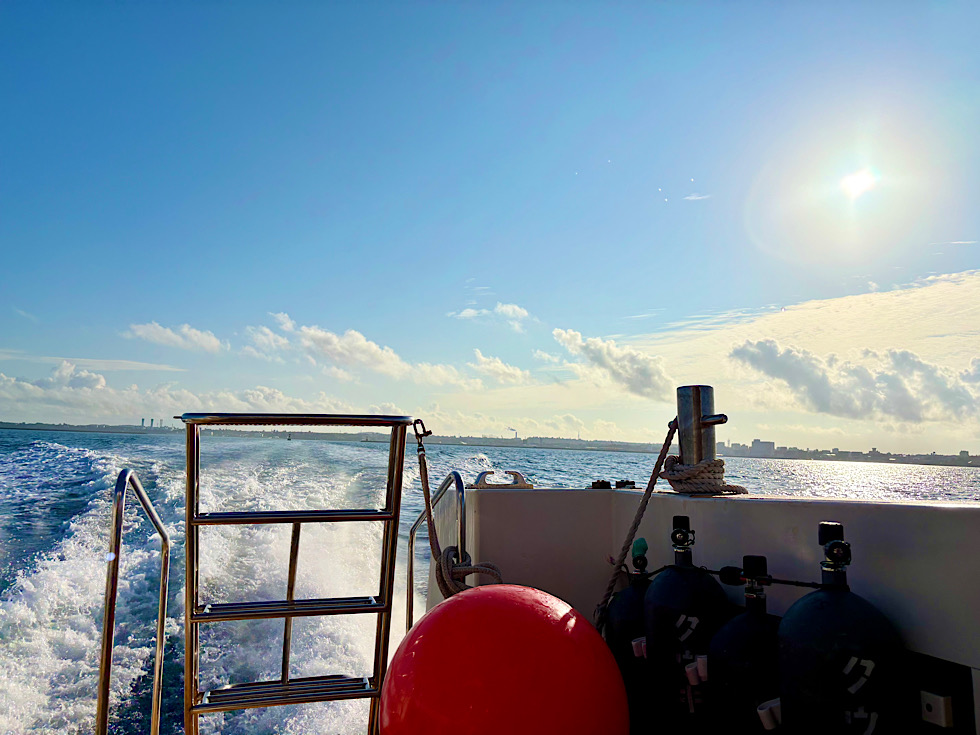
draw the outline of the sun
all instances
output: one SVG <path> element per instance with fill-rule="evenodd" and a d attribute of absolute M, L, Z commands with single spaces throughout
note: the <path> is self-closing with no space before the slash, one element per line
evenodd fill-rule
<path fill-rule="evenodd" d="M 866 168 L 843 178 L 840 183 L 841 189 L 849 196 L 851 200 L 855 200 L 875 186 L 877 181 L 877 177 L 871 169 Z"/>

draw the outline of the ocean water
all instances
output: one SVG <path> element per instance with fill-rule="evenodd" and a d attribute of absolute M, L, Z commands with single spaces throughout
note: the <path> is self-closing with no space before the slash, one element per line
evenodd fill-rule
<path fill-rule="evenodd" d="M 93 728 L 111 490 L 120 469 L 135 469 L 173 538 L 164 686 L 164 733 L 182 733 L 183 499 L 184 446 L 181 436 L 0 431 L 0 733 L 89 733 Z M 245 510 L 380 506 L 387 459 L 387 444 L 207 438 L 202 439 L 202 508 Z M 735 458 L 727 460 L 728 479 L 763 494 L 926 500 L 980 500 L 980 469 Z M 159 543 L 134 500 L 127 509 L 114 655 L 111 731 L 126 735 L 148 732 L 149 695 L 159 564 Z M 630 479 L 643 487 L 656 457 L 648 454 L 460 446 L 429 447 L 430 474 L 435 483 L 451 469 L 459 469 L 469 482 L 482 470 L 520 469 L 536 486 L 581 487 L 596 479 Z M 207 527 L 202 533 L 202 599 L 210 602 L 283 598 L 289 550 L 289 527 Z M 380 523 L 305 525 L 299 553 L 297 597 L 373 594 L 379 573 Z M 202 684 L 207 687 L 278 677 L 281 659 L 282 621 L 247 621 L 202 626 Z M 296 619 L 290 668 L 293 676 L 370 672 L 375 616 Z M 367 702 L 339 702 L 245 711 L 201 718 L 205 733 L 361 733 L 366 723 Z M 408 448 L 393 629 L 393 649 L 404 627 L 406 531 L 423 506 L 413 450 Z M 417 574 L 416 609 L 423 607 L 425 574 Z M 427 546 L 418 544 L 419 570 L 427 564 Z"/>

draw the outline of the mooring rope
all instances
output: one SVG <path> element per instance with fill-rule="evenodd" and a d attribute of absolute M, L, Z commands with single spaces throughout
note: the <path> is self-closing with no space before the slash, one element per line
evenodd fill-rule
<path fill-rule="evenodd" d="M 603 597 L 595 609 L 594 619 L 597 629 L 601 630 L 604 623 L 606 610 L 619 578 L 620 570 L 624 566 L 626 557 L 632 546 L 634 538 L 661 473 L 663 467 L 674 436 L 677 430 L 677 420 L 670 421 L 668 432 L 641 500 L 618 557 L 614 564 L 614 571 L 610 579 Z"/>
<path fill-rule="evenodd" d="M 745 494 L 749 492 L 742 486 L 724 483 L 724 459 L 706 460 L 694 465 L 683 465 L 678 456 L 668 456 L 665 462 L 663 471 L 659 476 L 668 481 L 675 492 L 686 494 Z"/>
<path fill-rule="evenodd" d="M 595 609 L 594 619 L 597 628 L 601 629 L 604 622 L 607 606 L 613 594 L 626 558 L 632 546 L 635 536 L 655 487 L 658 478 L 666 479 L 675 492 L 683 494 L 744 494 L 748 491 L 741 486 L 724 483 L 724 460 L 719 459 L 703 461 L 695 465 L 682 465 L 679 457 L 667 455 L 677 429 L 677 418 L 669 423 L 669 429 L 650 478 L 619 555 L 614 564 L 614 570 L 602 599 Z"/>
<path fill-rule="evenodd" d="M 471 574 L 480 574 L 492 578 L 495 583 L 503 583 L 502 573 L 498 567 L 488 562 L 474 563 L 467 552 L 460 553 L 456 546 L 451 546 L 441 549 L 433 518 L 431 495 L 428 477 L 426 457 L 423 438 L 431 434 L 425 427 L 421 419 L 414 421 L 414 428 L 417 440 L 420 471 L 420 479 L 424 496 L 429 545 L 432 559 L 436 561 L 436 581 L 444 599 L 471 587 L 463 581 Z"/>

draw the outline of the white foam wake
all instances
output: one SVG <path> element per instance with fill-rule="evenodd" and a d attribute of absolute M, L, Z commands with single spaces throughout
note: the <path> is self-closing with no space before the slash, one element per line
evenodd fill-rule
<path fill-rule="evenodd" d="M 183 465 L 177 446 L 127 445 L 124 456 L 39 442 L 29 449 L 42 474 L 56 475 L 66 462 L 82 463 L 89 480 L 83 489 L 90 499 L 86 508 L 67 523 L 64 535 L 22 572 L 0 602 L 0 733 L 88 733 L 93 730 L 111 490 L 122 466 L 136 466 L 173 539 L 168 635 L 172 647 L 183 650 Z M 201 503 L 205 509 L 276 510 L 295 508 L 379 507 L 382 501 L 388 447 L 293 442 L 287 455 L 282 443 L 231 441 L 206 444 Z M 111 710 L 115 719 L 145 693 L 152 654 L 160 546 L 134 502 L 128 507 L 115 640 Z M 285 593 L 290 526 L 215 526 L 202 531 L 202 601 L 281 599 Z M 374 594 L 378 589 L 381 525 L 376 523 L 305 524 L 300 549 L 296 597 L 312 597 Z M 282 620 L 216 624 L 202 627 L 202 689 L 279 677 L 281 664 Z M 376 615 L 298 619 L 294 626 L 290 674 L 295 677 L 329 674 L 368 675 L 372 666 Z M 367 702 L 353 701 L 243 711 L 201 718 L 204 733 L 361 733 L 366 725 Z M 404 526 L 394 601 L 390 652 L 395 650 L 404 630 Z M 168 691 L 164 710 L 181 711 L 179 691 Z M 421 504 L 407 491 L 407 511 L 413 518 Z M 424 609 L 424 601 L 416 594 L 416 611 Z M 125 732 L 137 732 L 131 724 L 120 724 Z"/>
<path fill-rule="evenodd" d="M 86 511 L 72 519 L 62 540 L 36 560 L 31 569 L 19 572 L 16 582 L 0 602 L 0 733 L 43 732 L 78 733 L 89 732 L 93 728 L 105 576 L 109 499 L 119 465 L 115 456 L 54 445 L 39 446 L 53 466 L 83 456 L 89 461 L 95 479 L 86 484 L 93 497 Z M 126 698 L 135 679 L 141 674 L 151 649 L 135 630 L 132 635 L 120 636 L 122 644 L 115 649 L 112 693 L 114 705 Z M 123 601 L 145 584 L 147 569 L 153 566 L 154 553 L 143 532 L 143 542 L 134 544 L 132 537 L 123 557 L 120 597 Z M 133 612 L 128 605 L 120 605 L 120 628 L 128 628 Z M 129 509 L 127 527 L 136 521 Z"/>

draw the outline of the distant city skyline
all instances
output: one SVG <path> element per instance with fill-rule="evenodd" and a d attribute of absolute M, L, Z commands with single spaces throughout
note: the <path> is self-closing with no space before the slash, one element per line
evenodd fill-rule
<path fill-rule="evenodd" d="M 195 411 L 393 413 L 420 416 L 438 433 L 604 437 L 619 441 L 660 443 L 673 413 L 676 385 L 713 384 L 718 410 L 732 417 L 718 438 L 742 443 L 772 435 L 788 445 L 876 446 L 907 453 L 952 446 L 980 454 L 980 46 L 980 4 L 955 1 L 901 5 L 873 1 L 850 4 L 632 4 L 125 4 L 0 3 L 0 161 L 0 420 L 128 422 Z"/>
<path fill-rule="evenodd" d="M 980 467 L 980 455 L 963 449 L 950 452 L 937 451 L 905 453 L 901 452 L 881 451 L 876 447 L 865 450 L 854 449 L 797 447 L 793 446 L 779 446 L 776 442 L 754 439 L 751 444 L 719 442 L 717 450 L 720 456 L 759 458 L 809 459 L 885 461 L 890 458 L 914 458 L 924 460 L 954 460 L 954 462 L 941 462 L 945 464 L 957 463 L 966 466 Z"/>
<path fill-rule="evenodd" d="M 866 451 L 852 449 L 781 446 L 776 441 L 754 439 L 749 443 L 717 441 L 717 454 L 723 457 L 844 460 L 851 461 L 884 461 L 888 459 L 917 460 L 927 463 L 980 467 L 980 453 L 971 453 L 967 450 L 919 452 L 893 452 L 872 447 Z M 617 451 L 641 451 L 657 454 L 663 443 L 619 441 L 600 437 L 591 438 L 551 436 L 510 437 L 501 435 L 447 435 L 433 434 L 428 441 L 432 444 L 468 444 L 494 446 L 530 446 L 542 448 L 572 448 Z M 51 424 L 39 422 L 5 422 L 0 419 L 0 429 L 51 431 L 70 431 L 122 433 L 131 432 L 157 433 L 162 431 L 181 432 L 184 428 L 179 419 L 168 425 L 161 421 L 154 426 L 142 420 L 140 424 Z M 309 430 L 286 426 L 272 426 L 262 430 L 227 431 L 244 434 L 284 435 L 327 434 L 333 436 L 330 430 Z M 669 453 L 678 454 L 679 448 L 675 438 Z M 359 436 L 376 436 L 370 432 L 353 432 Z M 385 435 L 377 433 L 377 441 L 385 441 Z"/>

